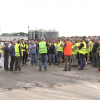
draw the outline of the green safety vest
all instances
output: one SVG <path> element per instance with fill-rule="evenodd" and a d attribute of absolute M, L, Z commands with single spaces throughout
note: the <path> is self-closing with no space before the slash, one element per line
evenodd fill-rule
<path fill-rule="evenodd" d="M 86 53 L 89 53 L 89 48 L 87 48 L 86 51 Z"/>
<path fill-rule="evenodd" d="M 62 42 L 61 41 L 58 43 L 57 50 L 58 51 L 63 51 L 63 47 L 61 45 Z"/>
<path fill-rule="evenodd" d="M 73 55 L 77 55 L 77 50 L 72 50 L 72 56 Z M 76 46 L 74 45 L 72 45 L 72 49 Z"/>
<path fill-rule="evenodd" d="M 15 47 L 15 57 L 20 57 L 21 56 L 20 53 L 19 48 L 20 44 L 16 44 Z M 21 51 L 22 55 L 23 57 L 23 51 Z"/>
<path fill-rule="evenodd" d="M 79 51 L 79 49 L 80 43 L 77 43 L 74 45 L 78 47 L 76 49 L 78 53 Z"/>
<path fill-rule="evenodd" d="M 99 51 L 99 57 L 100 55 L 100 49 Z"/>
<path fill-rule="evenodd" d="M 39 42 L 39 54 L 47 53 L 47 51 L 46 42 L 42 41 L 44 42 Z"/>
<path fill-rule="evenodd" d="M 22 50 L 23 51 L 25 51 L 25 49 L 23 49 L 25 46 L 25 44 L 21 44 Z"/>
<path fill-rule="evenodd" d="M 85 42 L 81 42 L 85 45 L 79 50 L 79 53 L 83 54 L 84 56 L 86 52 L 86 43 Z"/>

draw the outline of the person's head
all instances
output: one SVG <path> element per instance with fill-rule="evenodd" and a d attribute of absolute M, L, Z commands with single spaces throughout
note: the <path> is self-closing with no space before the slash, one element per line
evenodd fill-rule
<path fill-rule="evenodd" d="M 60 36 L 59 38 L 58 36 L 58 42 L 62 41 L 61 40 Z"/>
<path fill-rule="evenodd" d="M 36 44 L 39 42 L 35 41 L 35 45 Z"/>
<path fill-rule="evenodd" d="M 9 46 L 9 42 L 7 42 L 6 41 L 5 46 Z"/>
<path fill-rule="evenodd" d="M 75 41 L 72 41 L 72 45 L 75 45 Z"/>
<path fill-rule="evenodd" d="M 18 40 L 17 43 L 20 44 L 21 44 L 21 40 Z"/>
<path fill-rule="evenodd" d="M 21 39 L 22 44 L 24 41 L 24 39 Z"/>
<path fill-rule="evenodd" d="M 58 44 L 58 40 L 56 40 L 57 45 Z"/>
<path fill-rule="evenodd" d="M 66 41 L 70 41 L 69 37 L 68 39 L 67 37 Z"/>
<path fill-rule="evenodd" d="M 50 38 L 49 42 L 51 43 L 52 40 Z"/>
<path fill-rule="evenodd" d="M 81 41 L 83 41 L 81 42 L 85 41 L 85 37 L 82 37 Z"/>
<path fill-rule="evenodd" d="M 63 40 L 64 44 L 66 41 L 64 38 Z"/>
<path fill-rule="evenodd" d="M 41 37 L 41 41 L 45 41 L 45 38 L 43 37 Z"/>
<path fill-rule="evenodd" d="M 12 44 L 15 45 L 17 43 L 14 41 L 12 41 Z"/>
<path fill-rule="evenodd" d="M 16 42 L 16 39 L 14 39 L 12 40 Z"/>
<path fill-rule="evenodd" d="M 34 44 L 34 41 L 32 39 L 31 44 Z"/>
<path fill-rule="evenodd" d="M 96 37 L 94 40 L 94 43 L 97 43 L 98 41 L 98 39 Z"/>

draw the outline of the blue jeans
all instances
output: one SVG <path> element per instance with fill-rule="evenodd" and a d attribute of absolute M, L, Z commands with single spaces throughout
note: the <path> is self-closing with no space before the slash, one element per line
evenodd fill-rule
<path fill-rule="evenodd" d="M 49 54 L 49 64 L 51 64 L 51 58 L 53 58 L 53 62 L 55 65 L 55 54 Z"/>
<path fill-rule="evenodd" d="M 40 70 L 42 68 L 42 64 L 44 60 L 44 69 L 48 69 L 46 68 L 47 64 L 47 54 L 40 54 L 39 59 L 40 57 L 39 66 Z"/>
<path fill-rule="evenodd" d="M 85 55 L 79 54 L 80 64 L 81 69 L 84 69 L 85 65 Z"/>
<path fill-rule="evenodd" d="M 56 54 L 56 59 L 58 65 L 59 63 L 59 59 L 58 54 Z"/>
<path fill-rule="evenodd" d="M 31 63 L 33 66 L 33 63 L 37 64 L 36 58 L 37 60 L 36 56 L 36 52 L 35 54 L 31 54 Z"/>
<path fill-rule="evenodd" d="M 6 69 L 7 71 L 8 67 L 8 59 L 9 57 L 8 56 L 4 56 L 4 69 Z"/>
<path fill-rule="evenodd" d="M 100 56 L 99 58 L 99 72 L 100 70 Z"/>

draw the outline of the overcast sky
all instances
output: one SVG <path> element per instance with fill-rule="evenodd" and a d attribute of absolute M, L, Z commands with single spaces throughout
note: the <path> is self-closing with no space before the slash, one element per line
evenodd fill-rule
<path fill-rule="evenodd" d="M 51 29 L 55 28 L 58 32 L 59 31 L 60 36 L 74 36 L 79 35 L 77 36 L 87 35 L 85 36 L 92 35 L 99 35 L 100 33 L 100 0 L 0 0 L 0 20 L 1 32 L 3 33 L 20 32 L 28 32 L 28 27 L 29 25 L 31 30 L 32 29 L 34 30 L 35 28 L 40 29 Z"/>

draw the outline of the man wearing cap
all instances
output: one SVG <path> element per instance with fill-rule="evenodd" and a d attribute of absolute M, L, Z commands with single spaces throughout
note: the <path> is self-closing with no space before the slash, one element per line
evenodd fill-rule
<path fill-rule="evenodd" d="M 16 43 L 15 41 L 12 41 L 12 43 L 10 47 L 9 51 L 11 58 L 10 67 L 10 71 L 13 71 L 13 67 L 15 60 L 15 51 L 14 47 Z"/>
<path fill-rule="evenodd" d="M 23 54 L 21 46 L 21 40 L 18 40 L 16 45 L 15 46 L 15 60 L 16 58 L 15 63 L 15 71 L 18 71 L 16 70 L 21 71 L 21 66 L 22 58 Z"/>
<path fill-rule="evenodd" d="M 5 42 L 4 53 L 4 68 L 5 70 L 9 70 L 8 67 L 8 62 L 9 54 L 9 50 L 8 45 L 9 47 L 9 42 Z"/>

